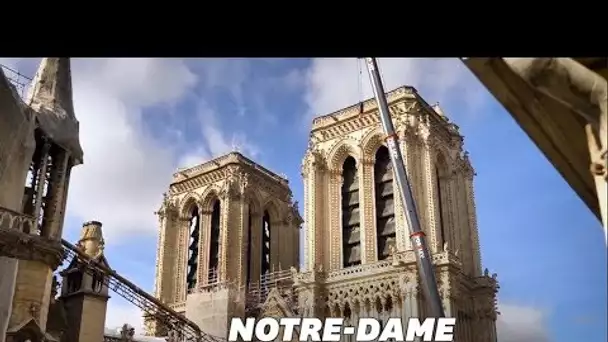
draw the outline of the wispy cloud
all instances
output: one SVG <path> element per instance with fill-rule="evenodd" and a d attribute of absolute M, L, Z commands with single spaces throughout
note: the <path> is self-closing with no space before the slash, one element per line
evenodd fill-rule
<path fill-rule="evenodd" d="M 157 230 L 157 221 L 153 213 L 159 204 L 163 192 L 175 167 L 174 149 L 157 139 L 146 130 L 146 109 L 178 101 L 196 85 L 197 77 L 179 60 L 117 60 L 78 60 L 73 63 L 74 103 L 81 129 L 80 133 L 82 145 L 85 152 L 85 164 L 74 169 L 70 187 L 69 214 L 82 220 L 97 219 L 104 223 L 104 232 L 109 243 L 117 243 L 119 237 L 140 233 L 152 234 Z"/>
<path fill-rule="evenodd" d="M 541 309 L 535 307 L 524 305 L 502 304 L 498 306 L 501 314 L 497 320 L 497 333 L 499 342 L 546 342 L 551 341 L 548 330 L 547 321 L 547 313 Z"/>
<path fill-rule="evenodd" d="M 415 86 L 427 100 L 433 102 L 445 102 L 453 105 L 458 104 L 465 104 L 467 109 L 464 113 L 460 112 L 453 114 L 460 116 L 473 114 L 487 98 L 486 93 L 478 82 L 458 59 L 380 58 L 378 62 L 386 91 L 404 85 Z M 310 121 L 311 117 L 327 114 L 361 101 L 373 96 L 367 68 L 363 60 L 358 60 L 354 58 L 333 58 L 329 59 L 315 59 L 310 67 L 306 76 L 306 100 L 309 107 L 306 120 Z"/>

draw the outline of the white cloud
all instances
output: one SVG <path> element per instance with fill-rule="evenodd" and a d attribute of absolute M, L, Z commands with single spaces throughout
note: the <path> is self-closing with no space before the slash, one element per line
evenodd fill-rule
<path fill-rule="evenodd" d="M 84 77 L 95 75 L 95 79 L 87 79 L 95 83 L 96 87 L 103 88 L 107 93 L 112 95 L 124 102 L 138 107 L 142 107 L 165 103 L 170 103 L 181 99 L 187 91 L 191 89 L 197 82 L 197 77 L 186 65 L 182 60 L 174 59 L 154 59 L 134 58 L 127 59 L 79 60 L 76 71 L 80 71 Z M 76 73 L 77 80 L 83 80 L 78 73 Z"/>
<path fill-rule="evenodd" d="M 192 66 L 201 72 L 205 76 L 201 79 L 205 87 L 226 90 L 231 96 L 237 108 L 236 114 L 243 117 L 249 109 L 245 101 L 245 84 L 251 71 L 251 65 L 249 60 L 240 58 L 226 58 L 218 59 L 215 58 L 211 59 L 203 59 L 202 62 Z"/>
<path fill-rule="evenodd" d="M 430 103 L 449 101 L 456 101 L 466 104 L 470 110 L 474 111 L 486 95 L 479 83 L 460 61 L 456 59 L 379 58 L 378 61 L 385 89 L 387 91 L 403 85 L 410 85 L 416 87 L 423 97 Z M 373 96 L 370 80 L 365 62 L 352 58 L 332 58 L 330 59 L 315 59 L 307 74 L 306 101 L 309 107 L 309 111 L 306 120 L 310 121 L 315 116 L 324 115 L 359 102 Z"/>
<path fill-rule="evenodd" d="M 154 234 L 157 230 L 157 220 L 154 214 L 177 166 L 197 164 L 213 156 L 230 151 L 235 146 L 240 146 L 243 151 L 254 157 L 258 154 L 258 149 L 250 143 L 244 134 L 227 134 L 216 119 L 217 114 L 205 107 L 199 106 L 196 113 L 179 113 L 181 117 L 175 115 L 175 104 L 186 99 L 198 102 L 205 95 L 194 91 L 198 81 L 202 81 L 203 89 L 216 88 L 225 88 L 237 102 L 242 101 L 242 84 L 248 69 L 244 60 L 221 61 L 215 60 L 205 60 L 189 63 L 176 59 L 87 59 L 72 61 L 74 100 L 76 115 L 80 123 L 80 137 L 84 152 L 84 164 L 73 168 L 68 203 L 68 214 L 81 220 L 100 220 L 104 225 L 104 234 L 108 243 L 119 242 L 121 237 L 137 234 Z M 184 115 L 197 115 L 200 123 L 196 138 L 203 141 L 194 144 L 186 144 L 184 133 L 174 128 Z M 148 113 L 148 109 L 156 106 L 155 114 L 163 111 L 169 115 L 170 124 L 162 127 L 160 134 L 172 137 L 176 144 L 167 144 L 150 132 L 150 123 L 153 119 Z M 2 59 L 0 62 L 27 74 L 33 74 L 39 60 Z"/>
<path fill-rule="evenodd" d="M 538 308 L 531 306 L 527 306 L 508 304 L 500 304 L 499 307 L 501 314 L 498 318 L 497 323 L 498 342 L 546 342 L 550 341 L 548 329 L 546 323 L 546 312 Z"/>
<path fill-rule="evenodd" d="M 245 134 L 241 132 L 228 133 L 222 129 L 217 119 L 218 115 L 205 99 L 199 99 L 196 114 L 204 145 L 199 146 L 182 157 L 179 163 L 180 167 L 189 167 L 226 153 L 237 150 L 252 158 L 257 158 L 260 154 L 260 150 L 256 144 L 249 140 Z"/>
<path fill-rule="evenodd" d="M 184 63 L 176 60 L 86 60 L 73 63 L 73 84 L 75 111 L 80 123 L 80 137 L 84 152 L 84 164 L 73 169 L 67 212 L 84 220 L 96 219 L 104 223 L 104 233 L 109 243 L 121 235 L 156 232 L 157 221 L 153 213 L 160 202 L 161 194 L 166 190 L 175 165 L 171 149 L 149 135 L 144 126 L 146 119 L 143 109 L 156 105 L 170 104 L 182 98 L 196 83 L 196 76 L 188 70 Z"/>

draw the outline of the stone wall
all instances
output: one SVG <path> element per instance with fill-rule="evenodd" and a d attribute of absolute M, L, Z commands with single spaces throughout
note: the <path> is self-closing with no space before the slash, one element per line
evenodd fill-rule
<path fill-rule="evenodd" d="M 186 317 L 197 325 L 206 333 L 216 336 L 224 337 L 228 335 L 229 322 L 232 316 L 234 301 L 230 300 L 232 295 L 231 291 L 227 288 L 223 288 L 208 292 L 194 293 L 188 295 L 186 303 Z"/>
<path fill-rule="evenodd" d="M 33 120 L 30 119 L 17 92 L 0 70 L 0 123 L 0 167 L 0 206 L 20 213 L 24 186 L 30 161 L 35 147 Z M 0 342 L 4 342 L 6 331 L 11 312 L 18 261 L 11 258 L 0 256 L 0 308 Z"/>

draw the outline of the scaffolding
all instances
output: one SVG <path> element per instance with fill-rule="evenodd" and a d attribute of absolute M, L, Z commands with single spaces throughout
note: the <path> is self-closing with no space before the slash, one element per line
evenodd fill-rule
<path fill-rule="evenodd" d="M 257 316 L 260 312 L 260 310 L 266 302 L 271 291 L 276 288 L 291 309 L 296 310 L 297 306 L 295 293 L 293 287 L 293 276 L 291 270 L 280 270 L 273 272 L 269 272 L 261 276 L 260 281 L 251 283 L 247 285 L 245 302 L 246 312 L 246 316 Z"/>
<path fill-rule="evenodd" d="M 32 78 L 20 73 L 20 72 L 0 63 L 0 68 L 3 72 L 6 78 L 14 87 L 20 96 L 24 98 L 29 85 L 32 81 Z"/>

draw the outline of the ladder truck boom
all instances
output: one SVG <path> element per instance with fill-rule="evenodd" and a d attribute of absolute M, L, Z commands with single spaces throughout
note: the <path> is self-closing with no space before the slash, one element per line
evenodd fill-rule
<path fill-rule="evenodd" d="M 429 304 L 431 311 L 431 316 L 436 318 L 445 317 L 443 306 L 438 289 L 434 270 L 423 230 L 421 228 L 414 199 L 412 193 L 410 184 L 408 180 L 402 154 L 390 115 L 384 89 L 380 75 L 377 62 L 375 58 L 365 58 L 368 69 L 372 82 L 372 88 L 378 105 L 381 123 L 385 134 L 396 181 L 405 212 L 406 223 L 410 232 L 410 237 L 413 246 L 416 251 L 418 266 L 423 290 L 425 297 Z"/>

